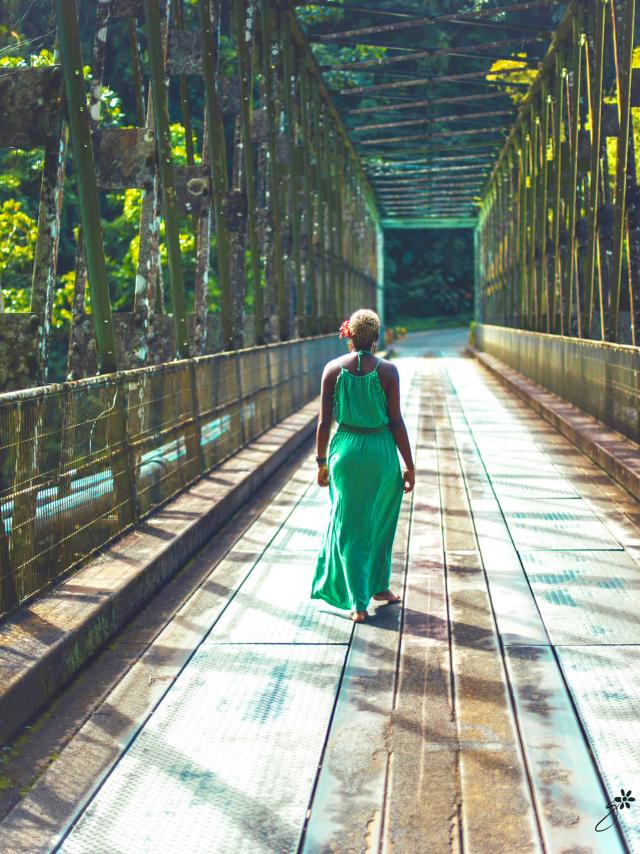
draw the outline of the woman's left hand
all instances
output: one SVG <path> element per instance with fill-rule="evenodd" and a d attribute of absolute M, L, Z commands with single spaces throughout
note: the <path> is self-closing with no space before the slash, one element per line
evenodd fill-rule
<path fill-rule="evenodd" d="M 319 486 L 324 487 L 329 486 L 329 479 L 328 466 L 325 464 L 318 467 L 317 482 Z"/>

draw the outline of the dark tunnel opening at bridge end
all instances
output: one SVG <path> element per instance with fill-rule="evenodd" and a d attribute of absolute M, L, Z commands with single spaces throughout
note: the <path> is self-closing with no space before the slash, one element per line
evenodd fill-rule
<path fill-rule="evenodd" d="M 384 229 L 385 256 L 384 260 L 385 280 L 385 326 L 390 327 L 400 326 L 410 331 L 468 325 L 473 318 L 474 295 L 473 282 L 474 258 L 474 235 L 471 227 L 447 227 L 446 222 L 439 228 L 407 227 L 400 220 L 396 225 Z"/>

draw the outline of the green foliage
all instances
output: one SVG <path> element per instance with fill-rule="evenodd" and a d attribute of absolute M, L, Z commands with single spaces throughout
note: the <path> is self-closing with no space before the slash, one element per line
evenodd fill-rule
<path fill-rule="evenodd" d="M 384 58 L 388 52 L 386 48 L 369 45 L 338 46 L 330 43 L 316 43 L 312 47 L 315 58 L 321 66 L 336 66 L 350 62 L 356 62 L 380 59 Z M 353 88 L 373 83 L 373 76 L 365 71 L 353 71 L 345 70 L 325 71 L 324 76 L 328 85 L 333 88 Z"/>
<path fill-rule="evenodd" d="M 24 56 L 0 56 L 0 68 L 35 67 L 42 67 L 54 65 L 54 60 L 53 53 L 47 49 L 43 49 L 38 54 L 30 54 L 28 57 Z"/>
<path fill-rule="evenodd" d="M 533 83 L 537 75 L 537 71 L 528 67 L 526 61 L 527 53 L 520 52 L 513 55 L 514 59 L 497 60 L 492 65 L 490 71 L 486 76 L 488 81 L 504 82 L 503 90 L 515 104 L 522 102 L 528 91 L 528 87 Z M 513 84 L 527 84 L 527 88 L 522 85 Z"/>
<path fill-rule="evenodd" d="M 10 312 L 29 311 L 32 270 L 37 231 L 38 202 L 44 154 L 41 149 L 9 149 L 0 151 L 0 277 L 4 310 Z M 69 321 L 73 291 L 73 271 L 58 274 L 58 283 L 54 297 L 53 326 L 60 326 Z M 122 125 L 123 115 L 121 100 L 109 86 L 101 86 L 101 122 L 104 127 Z M 0 56 L 0 68 L 40 67 L 53 65 L 53 53 L 43 48 L 39 53 L 22 56 Z M 74 242 L 69 228 L 61 240 L 59 268 L 64 269 L 64 263 L 73 263 Z M 65 181 L 65 202 L 67 210 L 75 208 L 76 200 L 75 180 Z M 90 66 L 84 65 L 84 75 L 89 85 L 92 78 Z"/>
<path fill-rule="evenodd" d="M 402 325 L 400 327 L 405 329 L 405 333 L 409 333 L 433 330 L 438 330 L 464 327 L 469 325 L 472 316 L 468 311 L 459 315 L 435 315 L 428 317 L 399 317 L 395 320 Z"/>
<path fill-rule="evenodd" d="M 234 75 L 237 71 L 237 64 L 235 44 L 234 40 L 229 35 L 221 35 L 220 44 L 218 51 L 218 69 L 220 74 L 229 75 Z"/>
<path fill-rule="evenodd" d="M 13 312 L 28 311 L 30 302 L 29 292 L 35 245 L 37 234 L 37 222 L 22 210 L 22 203 L 14 199 L 10 199 L 3 202 L 0 208 L 0 283 L 2 283 L 1 302 L 5 311 Z"/>
<path fill-rule="evenodd" d="M 297 18 L 304 28 L 315 25 L 325 23 L 333 23 L 342 20 L 344 16 L 344 12 L 339 9 L 312 5 L 304 7 L 299 7 L 296 11 Z M 344 0 L 336 0 L 336 4 L 344 5 Z"/>
<path fill-rule="evenodd" d="M 142 199 L 142 189 L 128 189 L 107 194 L 102 223 L 108 276 L 114 310 L 132 311 L 133 307 L 134 284 L 139 256 L 139 228 Z M 195 273 L 195 238 L 192 228 L 193 221 L 189 216 L 181 217 L 179 239 L 186 283 L 193 281 Z M 170 127 L 174 164 L 183 165 L 187 163 L 184 126 L 174 122 Z M 169 275 L 164 218 L 160 225 L 160 256 L 166 282 Z M 195 155 L 196 164 L 200 162 L 200 157 Z"/>
<path fill-rule="evenodd" d="M 435 315 L 456 316 L 470 311 L 473 303 L 472 272 L 473 252 L 471 231 L 457 230 L 434 230 L 423 232 L 416 230 L 390 230 L 385 235 L 386 251 L 385 265 L 386 293 L 385 311 L 390 322 L 411 317 L 423 318 Z"/>

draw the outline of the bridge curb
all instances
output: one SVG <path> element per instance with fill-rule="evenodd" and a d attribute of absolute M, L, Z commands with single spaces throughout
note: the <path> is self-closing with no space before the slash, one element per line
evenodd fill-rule
<path fill-rule="evenodd" d="M 637 499 L 640 500 L 640 445 L 605 424 L 578 407 L 542 387 L 496 358 L 467 345 L 466 352 L 475 358 L 501 382 L 567 438 Z"/>
<path fill-rule="evenodd" d="M 315 399 L 268 430 L 180 494 L 152 516 L 111 544 L 99 555 L 44 596 L 39 598 L 0 627 L 0 669 L 4 675 L 0 691 L 0 743 L 5 743 L 54 696 L 101 647 L 215 534 L 268 478 L 314 431 L 318 415 L 319 399 Z"/>

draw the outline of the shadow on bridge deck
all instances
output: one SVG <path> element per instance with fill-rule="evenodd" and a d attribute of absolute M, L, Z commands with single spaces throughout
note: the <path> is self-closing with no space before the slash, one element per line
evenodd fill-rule
<path fill-rule="evenodd" d="M 553 428 L 505 391 L 483 367 L 458 353 L 467 332 L 416 333 L 397 346 L 405 417 L 416 460 L 416 488 L 404 498 L 394 551 L 392 587 L 403 591 L 403 605 L 370 606 L 368 622 L 354 627 L 346 614 L 308 597 L 315 558 L 328 517 L 329 494 L 315 485 L 314 449 L 307 443 L 300 465 L 289 466 L 263 509 L 264 491 L 255 499 L 253 524 L 239 533 L 233 522 L 220 536 L 230 547 L 222 556 L 213 543 L 195 558 L 203 580 L 149 644 L 147 611 L 119 639 L 131 649 L 132 663 L 0 827 L 3 854 L 57 850 L 87 854 L 156 852 L 453 852 L 640 851 L 640 829 L 633 809 L 621 811 L 618 824 L 601 833 L 594 829 L 620 788 L 636 792 L 640 762 L 635 737 L 640 681 L 638 606 L 640 594 L 640 529 L 637 503 Z"/>

